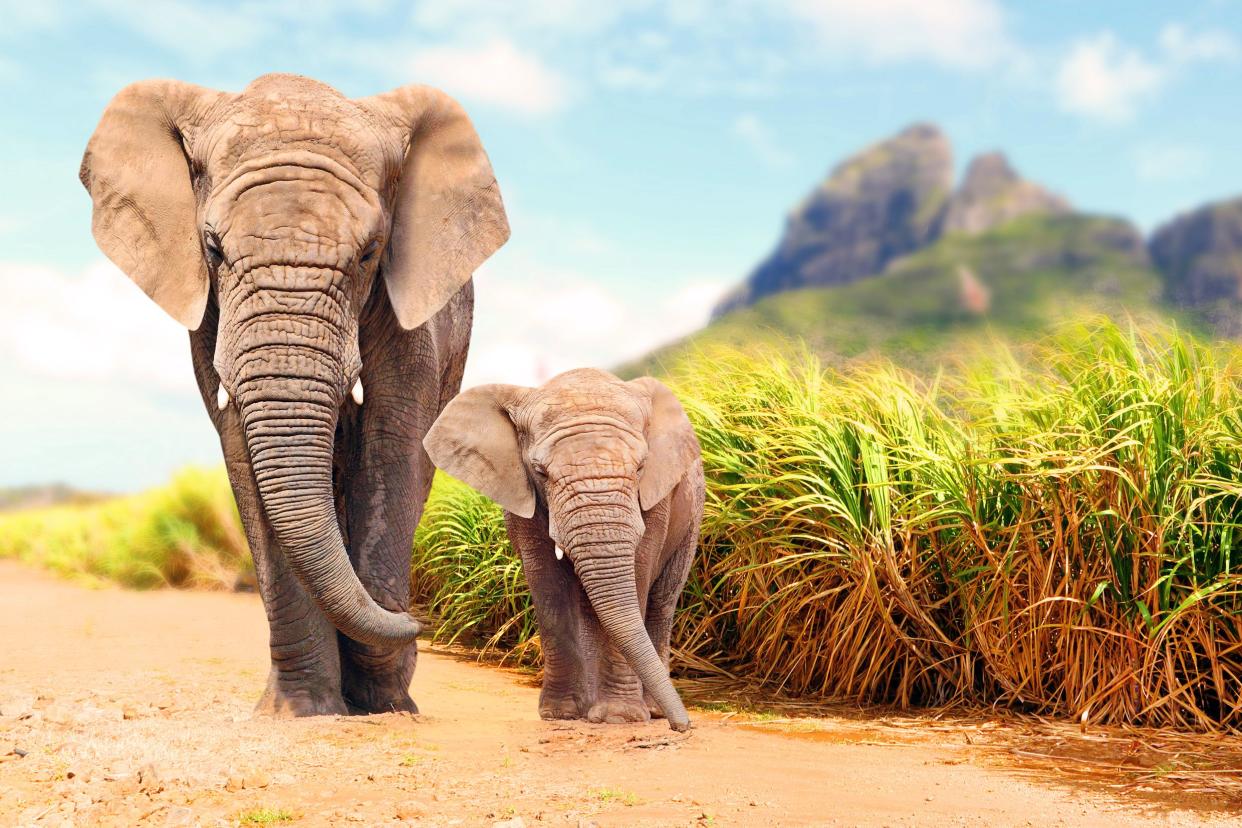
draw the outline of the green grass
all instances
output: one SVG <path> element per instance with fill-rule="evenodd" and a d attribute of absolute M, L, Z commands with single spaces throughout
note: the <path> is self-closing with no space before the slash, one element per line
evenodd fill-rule
<path fill-rule="evenodd" d="M 437 625 L 432 635 L 434 642 L 450 644 L 463 640 L 480 647 L 486 652 L 498 651 L 520 664 L 536 664 L 539 654 L 536 622 L 520 563 L 510 547 L 501 511 L 493 502 L 458 481 L 439 474 L 414 541 L 412 591 L 414 604 L 436 619 Z"/>
<path fill-rule="evenodd" d="M 265 825 L 276 824 L 295 821 L 296 817 L 291 810 L 282 808 L 278 809 L 263 807 L 250 810 L 239 814 L 236 819 L 239 825 Z"/>
<path fill-rule="evenodd" d="M 33 561 L 64 575 L 87 579 L 102 579 L 133 587 L 180 586 L 231 588 L 239 581 L 253 583 L 253 566 L 232 495 L 222 471 L 189 467 L 176 475 L 169 485 L 137 495 L 86 505 L 68 505 L 0 515 L 0 557 Z"/>
<path fill-rule="evenodd" d="M 601 788 L 592 790 L 592 794 L 599 802 L 607 804 L 618 803 L 630 808 L 640 803 L 642 801 L 632 792 L 609 788 Z"/>
<path fill-rule="evenodd" d="M 702 542 L 676 618 L 674 667 L 683 673 L 717 669 L 789 694 L 867 703 L 999 706 L 1098 721 L 1242 731 L 1242 363 L 1234 347 L 1213 348 L 1167 328 L 1128 329 L 1100 319 L 1077 325 L 1022 351 L 994 343 L 974 363 L 926 377 L 880 362 L 824 369 L 814 356 L 717 351 L 711 359 L 684 363 L 671 380 L 699 434 L 708 482 Z M 179 477 L 171 489 L 74 511 L 55 509 L 0 518 L 0 553 L 142 586 L 210 581 L 184 572 L 186 559 L 239 566 L 236 548 L 217 541 L 237 531 L 222 475 Z M 521 569 L 507 542 L 498 506 L 459 483 L 440 478 L 414 543 L 415 602 L 436 621 L 435 638 L 480 646 L 527 664 L 538 662 L 538 636 Z M 183 521 L 197 515 L 194 533 L 160 530 Z M 186 511 L 185 502 L 215 504 L 214 512 Z"/>

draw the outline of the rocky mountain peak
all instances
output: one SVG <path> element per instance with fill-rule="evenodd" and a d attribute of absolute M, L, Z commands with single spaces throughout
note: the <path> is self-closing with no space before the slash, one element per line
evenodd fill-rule
<path fill-rule="evenodd" d="M 1218 332 L 1231 337 L 1242 337 L 1242 198 L 1207 205 L 1175 218 L 1155 230 L 1149 244 L 1150 256 L 1164 277 L 1166 297 L 1177 305 L 1202 311 Z"/>
<path fill-rule="evenodd" d="M 969 165 L 960 186 L 949 201 L 942 229 L 944 233 L 979 234 L 1000 226 L 1020 216 L 1032 214 L 1062 214 L 1070 212 L 1072 208 L 1066 200 L 1035 183 L 1022 179 L 1012 167 L 1003 153 L 993 152 L 976 156 Z"/>
<path fill-rule="evenodd" d="M 881 272 L 891 260 L 926 245 L 936 234 L 953 181 L 952 149 L 946 136 L 933 124 L 917 123 L 843 161 L 788 216 L 784 233 L 775 251 L 757 267 L 748 279 L 716 307 L 715 317 L 770 294 L 803 287 L 844 284 Z"/>

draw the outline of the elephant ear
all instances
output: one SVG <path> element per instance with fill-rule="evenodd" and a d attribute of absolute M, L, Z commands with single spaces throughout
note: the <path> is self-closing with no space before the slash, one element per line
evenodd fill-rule
<path fill-rule="evenodd" d="M 358 101 L 400 129 L 407 147 L 400 174 L 390 235 L 383 271 L 391 303 L 401 327 L 409 330 L 421 325 L 449 301 L 472 276 L 476 268 L 509 239 L 509 227 L 496 179 L 479 138 L 463 108 L 445 93 L 427 86 L 412 85 Z"/>
<path fill-rule="evenodd" d="M 126 86 L 108 105 L 85 150 L 79 174 L 93 201 L 92 232 L 101 250 L 167 313 L 191 330 L 201 323 L 210 283 L 197 229 L 196 202 L 181 131 L 204 113 L 223 93 L 171 80 L 150 80 Z"/>
<path fill-rule="evenodd" d="M 531 518 L 535 510 L 535 494 L 522 461 L 517 433 L 508 411 L 527 390 L 511 385 L 493 384 L 475 387 L 460 394 L 447 405 L 424 438 L 423 445 L 435 465 L 495 501 L 506 510 L 523 518 Z"/>
<path fill-rule="evenodd" d="M 648 454 L 639 481 L 639 496 L 642 509 L 648 510 L 664 499 L 685 476 L 700 455 L 700 448 L 692 426 L 679 400 L 664 384 L 651 377 L 642 377 L 629 383 L 640 389 L 642 394 L 651 398 L 651 412 L 647 427 Z"/>

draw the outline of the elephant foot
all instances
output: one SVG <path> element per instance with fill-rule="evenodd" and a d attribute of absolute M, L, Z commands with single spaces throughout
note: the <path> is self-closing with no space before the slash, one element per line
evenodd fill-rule
<path fill-rule="evenodd" d="M 340 694 L 333 691 L 287 690 L 277 687 L 269 686 L 256 704 L 254 711 L 254 715 L 278 718 L 288 718 L 329 715 L 347 715 L 348 709 Z"/>
<path fill-rule="evenodd" d="M 360 715 L 399 712 L 417 714 L 420 710 L 406 690 L 395 691 L 391 688 L 372 686 L 366 687 L 355 687 L 345 693 L 345 701 L 351 713 Z"/>
<path fill-rule="evenodd" d="M 352 714 L 373 714 L 399 712 L 416 714 L 420 711 L 408 692 L 410 680 L 408 676 L 390 674 L 378 676 L 356 673 L 346 673 L 343 684 L 343 697 Z"/>
<path fill-rule="evenodd" d="M 651 718 L 654 719 L 664 718 L 663 710 L 650 694 L 644 692 L 644 702 L 646 705 Z"/>
<path fill-rule="evenodd" d="M 342 655 L 342 695 L 351 712 L 357 714 L 373 714 L 397 712 L 416 714 L 420 711 L 408 692 L 416 667 L 417 649 L 414 645 L 396 652 L 380 647 L 371 647 L 343 638 Z"/>
<path fill-rule="evenodd" d="M 592 706 L 587 715 L 588 721 L 595 723 L 638 723 L 650 721 L 650 713 L 646 704 L 639 700 L 627 699 L 601 699 Z"/>
<path fill-rule="evenodd" d="M 582 718 L 582 708 L 572 695 L 554 695 L 545 693 L 541 694 L 539 705 L 539 716 L 545 720 L 574 720 Z"/>

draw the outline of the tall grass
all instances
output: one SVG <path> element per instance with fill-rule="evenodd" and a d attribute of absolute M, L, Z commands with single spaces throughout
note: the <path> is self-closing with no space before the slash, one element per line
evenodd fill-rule
<path fill-rule="evenodd" d="M 1215 350 L 1168 330 L 1126 330 L 1101 322 L 1069 330 L 1018 359 L 998 346 L 991 356 L 929 380 L 885 366 L 827 373 L 810 357 L 792 361 L 717 351 L 694 360 L 673 381 L 699 434 L 709 483 L 701 547 L 682 601 L 673 640 L 683 669 L 710 666 L 794 694 L 904 705 L 993 704 L 1104 721 L 1242 729 L 1242 638 L 1238 581 L 1242 574 L 1242 447 L 1240 365 L 1232 350 Z M 432 511 L 421 536 L 464 560 L 457 565 L 475 578 L 465 590 L 493 614 L 511 555 L 502 543 L 480 543 Z M 477 610 L 450 622 L 483 634 L 502 627 L 532 631 L 524 594 L 514 614 L 488 621 Z M 484 520 L 496 520 L 481 496 L 458 492 Z"/>
<path fill-rule="evenodd" d="M 810 360 L 796 367 L 738 357 L 713 367 L 684 375 L 679 385 L 699 432 L 711 481 L 700 561 L 677 632 L 682 647 L 789 692 L 904 704 L 995 703 L 1106 720 L 1187 726 L 1238 725 L 1242 696 L 1238 582 L 1242 564 L 1234 545 L 1242 519 L 1242 445 L 1239 441 L 1239 366 L 1235 359 L 1169 333 L 1144 334 L 1104 324 L 1074 331 L 1038 350 L 1031 370 L 1002 355 L 962 375 L 926 383 L 887 368 L 826 380 Z"/>
<path fill-rule="evenodd" d="M 491 501 L 459 481 L 439 474 L 415 537 L 412 566 L 412 602 L 435 621 L 433 641 L 450 644 L 462 641 L 480 646 L 484 652 L 497 652 L 519 664 L 537 663 L 540 653 L 533 607 L 519 561 L 509 544 L 501 510 Z"/>
<path fill-rule="evenodd" d="M 188 467 L 177 474 L 169 485 L 136 495 L 83 506 L 68 505 L 0 515 L 0 558 L 14 558 L 39 564 L 67 576 L 104 579 L 133 587 L 178 586 L 209 588 L 226 588 L 253 583 L 253 566 L 235 504 L 223 471 Z"/>
<path fill-rule="evenodd" d="M 826 372 L 810 356 L 793 360 L 723 351 L 701 355 L 672 379 L 699 434 L 709 484 L 702 540 L 673 634 L 681 671 L 716 669 L 792 694 L 904 705 L 997 705 L 1103 721 L 1242 730 L 1242 396 L 1242 365 L 1233 349 L 1214 349 L 1166 329 L 1126 330 L 1103 321 L 1071 329 L 1017 358 L 998 345 L 987 358 L 927 380 L 885 365 Z M 415 539 L 413 594 L 437 623 L 437 639 L 480 644 L 528 663 L 538 660 L 538 638 L 526 587 L 495 504 L 455 481 L 440 479 Z M 111 577 L 176 582 L 149 570 L 172 558 L 149 554 L 137 568 L 124 564 L 128 542 L 141 552 L 156 523 L 146 510 L 112 515 L 108 542 L 89 569 Z M 40 555 L 55 556 L 61 544 L 85 556 L 90 520 L 48 531 L 48 517 L 0 521 L 0 555 L 12 554 L 14 534 L 37 535 Z M 125 518 L 148 528 L 126 536 Z M 32 556 L 30 540 L 17 553 Z"/>

